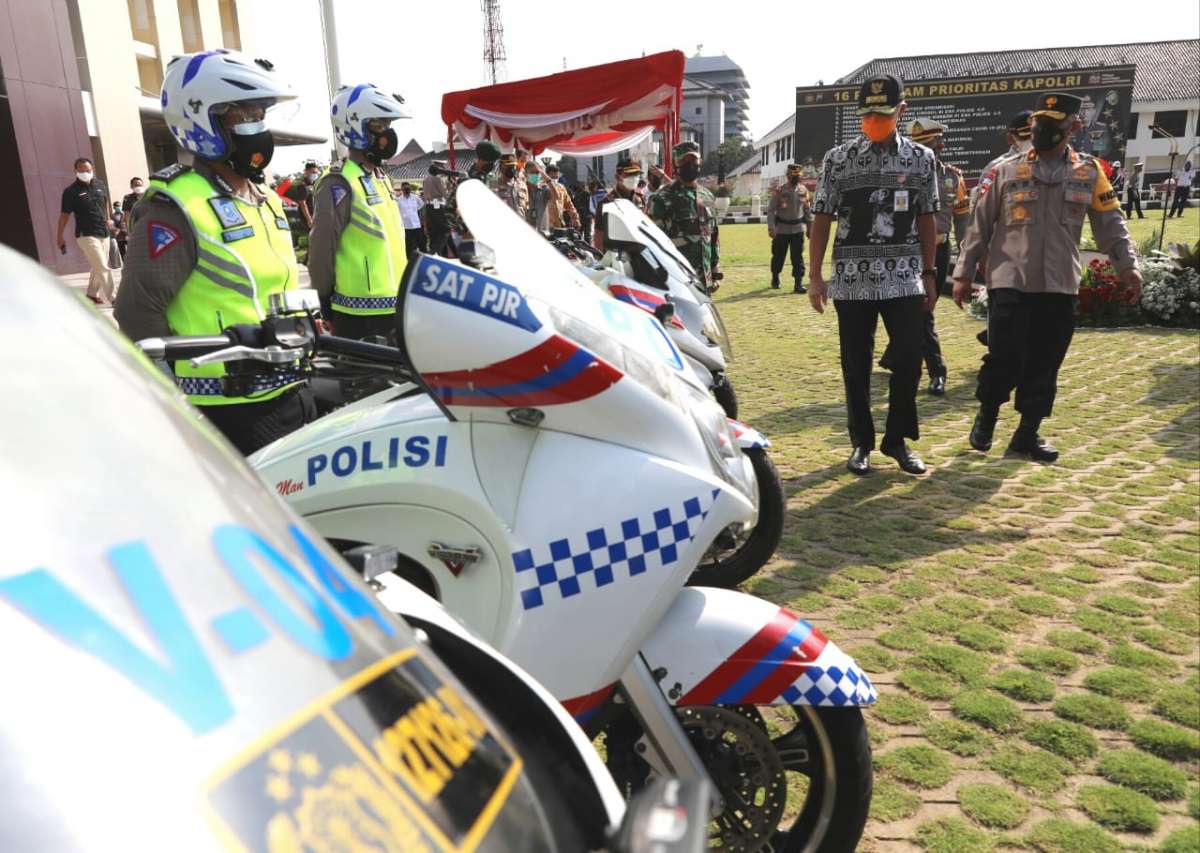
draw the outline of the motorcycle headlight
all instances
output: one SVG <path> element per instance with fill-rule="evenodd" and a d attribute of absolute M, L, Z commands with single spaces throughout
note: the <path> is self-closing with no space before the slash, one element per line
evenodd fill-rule
<path fill-rule="evenodd" d="M 747 492 L 742 463 L 742 455 L 725 414 L 719 405 L 708 395 L 687 384 L 686 389 L 688 408 L 708 450 L 714 471 L 724 480 L 743 492 Z"/>

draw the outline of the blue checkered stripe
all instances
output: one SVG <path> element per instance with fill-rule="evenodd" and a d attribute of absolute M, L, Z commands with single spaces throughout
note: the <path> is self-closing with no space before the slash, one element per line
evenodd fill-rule
<path fill-rule="evenodd" d="M 853 667 L 844 668 L 833 666 L 826 668 L 808 667 L 797 681 L 782 692 L 781 697 L 790 704 L 817 706 L 859 706 L 873 704 L 877 698 L 877 692 L 866 673 Z"/>
<path fill-rule="evenodd" d="M 388 297 L 364 297 L 346 296 L 335 291 L 331 297 L 332 304 L 353 309 L 372 310 L 395 309 L 398 299 L 394 296 Z"/>
<path fill-rule="evenodd" d="M 631 579 L 657 568 L 669 566 L 679 560 L 679 546 L 693 540 L 720 493 L 720 489 L 713 489 L 709 495 L 689 498 L 679 505 L 657 509 L 647 516 L 629 518 L 615 525 L 588 530 L 582 537 L 564 538 L 550 542 L 545 548 L 530 548 L 512 553 L 524 610 L 540 608 L 549 599 L 565 600 L 586 591 L 588 586 L 598 589 L 624 579 Z"/>
<path fill-rule="evenodd" d="M 182 377 L 176 376 L 176 383 L 179 389 L 185 394 L 191 396 L 224 396 L 220 378 L 202 377 Z M 296 373 L 264 376 L 257 378 L 249 396 L 274 390 L 301 381 L 302 377 Z"/>

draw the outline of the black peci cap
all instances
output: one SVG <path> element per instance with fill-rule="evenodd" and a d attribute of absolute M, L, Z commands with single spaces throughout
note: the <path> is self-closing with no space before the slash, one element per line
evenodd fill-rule
<path fill-rule="evenodd" d="M 873 77 L 864 82 L 860 89 L 858 101 L 858 114 L 862 115 L 873 112 L 888 115 L 893 114 L 904 99 L 904 90 L 903 83 L 897 77 L 887 74 L 881 74 Z"/>

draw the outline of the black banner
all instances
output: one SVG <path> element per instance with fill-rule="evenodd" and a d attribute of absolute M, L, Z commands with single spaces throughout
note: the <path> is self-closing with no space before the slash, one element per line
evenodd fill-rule
<path fill-rule="evenodd" d="M 1131 65 L 998 75 L 917 80 L 904 83 L 908 108 L 901 122 L 901 131 L 912 119 L 932 119 L 945 125 L 943 160 L 961 168 L 972 184 L 988 162 L 1008 149 L 1004 133 L 1012 116 L 1024 109 L 1034 109 L 1039 92 L 1066 91 L 1084 98 L 1081 114 L 1085 126 L 1070 143 L 1078 150 L 1109 160 L 1124 158 L 1136 67 Z M 862 133 L 856 106 L 860 84 L 797 88 L 794 161 L 805 165 L 805 172 L 815 177 L 826 151 Z"/>

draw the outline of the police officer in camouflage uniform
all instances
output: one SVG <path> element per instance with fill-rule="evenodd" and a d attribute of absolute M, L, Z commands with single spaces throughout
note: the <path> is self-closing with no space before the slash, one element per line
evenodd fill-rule
<path fill-rule="evenodd" d="M 510 153 L 500 156 L 498 180 L 493 190 L 502 201 L 519 216 L 523 219 L 527 219 L 529 207 L 529 192 L 523 171 L 518 164 L 515 154 Z"/>
<path fill-rule="evenodd" d="M 477 180 L 486 181 L 487 177 L 493 170 L 497 161 L 501 158 L 501 150 L 497 145 L 489 140 L 482 140 L 474 147 L 475 158 L 468 170 L 465 180 Z M 455 180 L 449 192 L 445 206 L 447 223 L 450 227 L 454 236 L 456 253 L 462 240 L 470 240 L 470 235 L 457 211 L 457 190 L 462 181 Z"/>
<path fill-rule="evenodd" d="M 1140 295 L 1142 282 L 1132 243 L 1116 195 L 1097 159 L 1074 151 L 1067 142 L 1083 126 L 1079 116 L 1082 99 L 1067 93 L 1055 92 L 1042 95 L 1033 114 L 1032 151 L 1005 158 L 984 176 L 955 272 L 954 298 L 960 309 L 969 297 L 973 274 L 981 260 L 985 260 L 989 296 L 988 349 L 979 373 L 976 395 L 981 405 L 968 439 L 971 446 L 982 453 L 990 449 L 1000 407 L 1016 389 L 1015 407 L 1022 417 L 1007 449 L 1040 462 L 1054 462 L 1060 453 L 1037 434 L 1043 418 L 1050 416 L 1057 389 L 1057 375 L 1073 337 L 1075 301 L 1082 275 L 1079 245 L 1085 214 L 1097 245 L 1110 256 L 1134 300 Z"/>
<path fill-rule="evenodd" d="M 766 212 L 768 233 L 771 243 L 771 287 L 777 290 L 780 286 L 780 274 L 783 268 L 785 256 L 790 252 L 792 273 L 794 282 L 794 294 L 805 294 L 807 290 L 802 283 L 805 272 L 804 257 L 804 240 L 812 221 L 808 192 L 801 182 L 802 168 L 797 162 L 787 166 L 787 182 L 773 192 Z"/>
<path fill-rule="evenodd" d="M 622 199 L 630 201 L 641 210 L 645 210 L 645 203 L 642 195 L 636 192 L 636 187 L 642 175 L 641 166 L 636 162 L 627 158 L 622 158 L 617 161 L 615 172 L 616 178 L 614 188 L 605 194 L 596 205 L 593 245 L 598 249 L 604 252 L 604 229 L 605 225 L 604 206 L 608 202 Z"/>
<path fill-rule="evenodd" d="M 663 230 L 693 267 L 705 287 L 711 292 L 719 288 L 719 237 L 714 196 L 697 183 L 701 161 L 698 144 L 693 141 L 686 141 L 675 146 L 672 152 L 677 178 L 652 197 L 649 215 Z"/>

